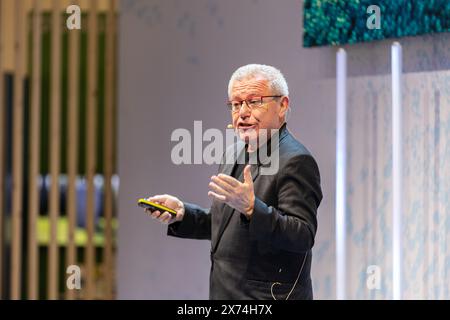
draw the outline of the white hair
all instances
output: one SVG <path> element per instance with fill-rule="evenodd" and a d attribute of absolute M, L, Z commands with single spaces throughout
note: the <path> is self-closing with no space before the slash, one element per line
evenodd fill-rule
<path fill-rule="evenodd" d="M 229 82 L 228 87 L 228 94 L 231 98 L 231 92 L 234 81 L 239 81 L 250 78 L 257 77 L 261 77 L 269 81 L 269 84 L 271 89 L 275 95 L 279 95 L 288 96 L 289 92 L 287 83 L 281 71 L 272 66 L 259 64 L 248 64 L 237 69 L 232 75 Z"/>

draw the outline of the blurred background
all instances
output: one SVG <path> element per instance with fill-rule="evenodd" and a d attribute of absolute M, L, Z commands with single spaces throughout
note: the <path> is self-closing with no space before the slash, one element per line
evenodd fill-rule
<path fill-rule="evenodd" d="M 210 201 L 207 195 L 209 178 L 217 171 L 217 166 L 204 164 L 176 165 L 171 162 L 172 132 L 180 127 L 188 130 L 194 139 L 194 121 L 202 121 L 202 132 L 214 127 L 224 131 L 231 118 L 226 106 L 228 80 L 235 69 L 249 63 L 271 64 L 283 72 L 289 84 L 292 111 L 287 126 L 317 159 L 321 174 L 324 197 L 318 212 L 318 231 L 313 252 L 312 279 L 315 299 L 450 299 L 450 130 L 450 2 L 446 0 L 347 1 L 315 0 L 187 0 L 0 0 L 0 298 L 5 299 L 208 299 L 210 263 L 209 242 L 168 238 L 165 227 L 150 220 L 136 204 L 136 199 L 164 192 L 208 208 Z M 394 101 L 393 62 L 393 42 L 400 46 L 401 99 Z M 81 29 L 69 29 L 66 23 L 73 13 L 65 11 L 71 4 L 80 6 Z M 70 289 L 66 284 L 71 264 L 80 267 L 81 289 Z M 380 29 L 370 29 L 366 22 L 373 13 L 366 10 L 372 4 L 380 8 Z M 393 109 L 399 100 L 402 113 L 400 119 L 393 119 Z M 395 147 L 393 133 L 400 128 L 401 144 Z M 401 167 L 394 165 L 394 154 L 402 153 Z M 344 66 L 336 57 L 344 53 Z M 336 100 L 343 97 L 345 109 Z M 394 179 L 402 185 L 394 190 Z M 343 180 L 336 179 L 343 172 Z"/>
<path fill-rule="evenodd" d="M 0 121 L 0 214 L 0 290 L 2 298 L 51 299 L 76 299 L 111 298 L 115 296 L 114 274 L 116 241 L 114 232 L 117 226 L 115 215 L 115 201 L 118 189 L 118 180 L 116 167 L 116 118 L 117 1 L 15 1 L 1 0 L 0 52 L 0 96 L 1 100 Z M 79 266 L 82 277 L 83 290 L 68 290 L 66 285 L 67 269 L 71 265 Z M 81 9 L 81 29 L 69 30 L 66 24 L 69 15 L 65 8 L 76 3 Z"/>

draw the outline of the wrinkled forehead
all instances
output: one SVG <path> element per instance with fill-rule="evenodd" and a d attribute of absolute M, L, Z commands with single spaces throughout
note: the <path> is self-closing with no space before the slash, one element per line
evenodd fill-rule
<path fill-rule="evenodd" d="M 232 83 L 231 90 L 231 99 L 244 99 L 250 96 L 261 95 L 265 95 L 270 94 L 271 90 L 270 89 L 270 84 L 268 80 L 260 76 L 254 77 L 255 76 L 237 80 Z"/>

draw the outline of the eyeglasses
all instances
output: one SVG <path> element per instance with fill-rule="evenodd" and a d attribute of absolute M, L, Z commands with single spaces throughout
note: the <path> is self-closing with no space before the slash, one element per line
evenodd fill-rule
<path fill-rule="evenodd" d="M 248 107 L 252 110 L 256 109 L 260 107 L 264 104 L 263 99 L 266 98 L 279 98 L 283 96 L 281 95 L 272 95 L 274 96 L 269 96 L 253 97 L 249 99 L 243 100 L 236 100 L 228 101 L 227 104 L 228 108 L 233 112 L 238 112 L 241 108 L 244 102 L 246 103 Z"/>

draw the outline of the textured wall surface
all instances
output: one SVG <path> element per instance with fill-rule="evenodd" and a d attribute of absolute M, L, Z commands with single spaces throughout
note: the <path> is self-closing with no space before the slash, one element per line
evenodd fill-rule
<path fill-rule="evenodd" d="M 419 73 L 407 75 L 405 83 L 405 143 L 404 147 L 405 161 L 404 183 L 405 187 L 404 197 L 405 203 L 403 237 L 404 241 L 403 250 L 403 260 L 404 290 L 405 298 L 422 299 L 450 299 L 450 250 L 449 246 L 450 220 L 450 71 Z"/>
<path fill-rule="evenodd" d="M 402 253 L 403 298 L 415 299 L 449 299 L 449 287 L 450 255 L 447 238 L 450 231 L 450 168 L 448 164 L 450 160 L 450 71 L 410 73 L 404 75 L 403 108 L 403 147 L 404 167 L 402 182 L 404 186 L 403 199 Z M 348 85 L 348 149 L 347 156 L 348 178 L 347 210 L 348 262 L 348 297 L 359 299 L 392 299 L 392 123 L 390 77 L 385 76 L 350 78 Z M 367 269 L 371 264 L 380 267 L 381 283 L 380 290 L 367 290 Z"/>

